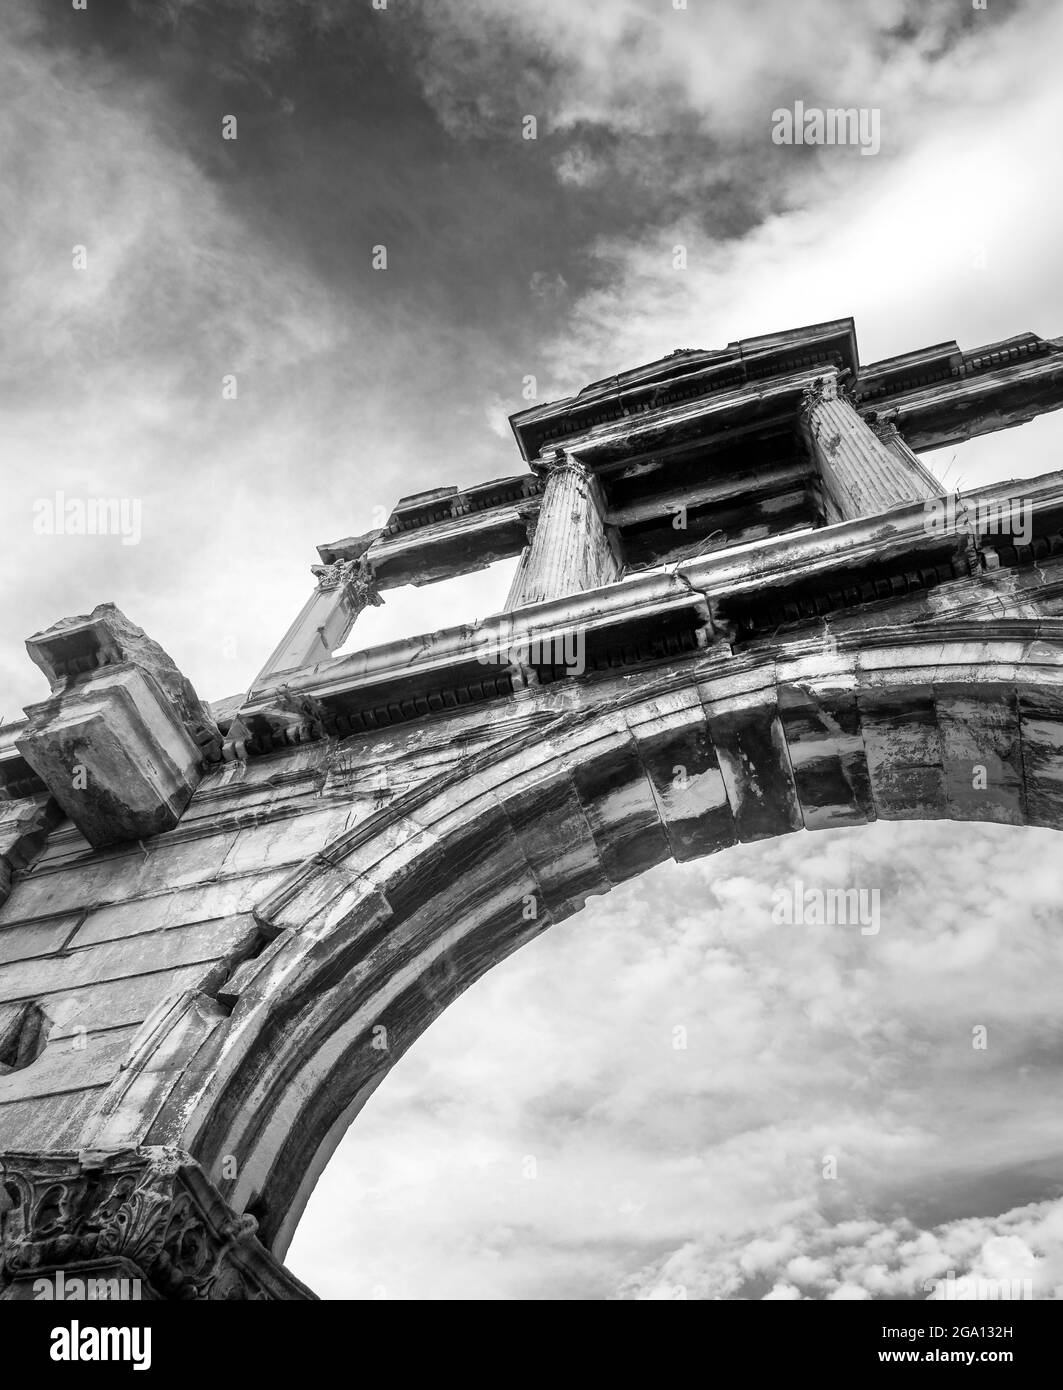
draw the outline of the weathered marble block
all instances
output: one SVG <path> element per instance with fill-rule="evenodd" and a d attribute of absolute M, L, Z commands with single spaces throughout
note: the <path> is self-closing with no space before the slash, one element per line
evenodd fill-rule
<path fill-rule="evenodd" d="M 167 653 L 112 604 L 101 604 L 87 615 L 64 619 L 26 641 L 28 652 L 52 684 L 50 699 L 26 708 L 28 724 L 15 746 L 93 847 L 153 835 L 175 827 L 207 764 L 220 755 L 221 735 L 209 711 Z"/>
<path fill-rule="evenodd" d="M 26 708 L 31 727 L 17 742 L 18 749 L 87 840 L 95 846 L 153 835 L 175 827 L 201 777 L 203 755 L 170 700 L 150 674 L 129 663 L 107 667 L 62 696 Z"/>

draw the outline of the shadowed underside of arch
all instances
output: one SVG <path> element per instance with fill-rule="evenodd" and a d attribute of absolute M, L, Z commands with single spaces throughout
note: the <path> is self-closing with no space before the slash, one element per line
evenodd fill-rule
<path fill-rule="evenodd" d="M 733 657 L 710 652 L 626 676 L 526 691 L 500 706 L 487 734 L 474 740 L 469 720 L 455 719 L 451 737 L 469 745 L 444 774 L 426 777 L 312 854 L 256 905 L 255 915 L 272 942 L 226 982 L 227 1017 L 214 1016 L 193 996 L 172 1002 L 107 1092 L 90 1127 L 94 1145 L 177 1145 L 195 1155 L 232 1207 L 255 1214 L 261 1238 L 282 1257 L 314 1184 L 346 1128 L 395 1060 L 464 988 L 526 941 L 596 895 L 670 857 L 687 861 L 740 841 L 886 819 L 948 818 L 1059 826 L 1063 800 L 1063 621 L 1008 619 L 866 630 Z"/>

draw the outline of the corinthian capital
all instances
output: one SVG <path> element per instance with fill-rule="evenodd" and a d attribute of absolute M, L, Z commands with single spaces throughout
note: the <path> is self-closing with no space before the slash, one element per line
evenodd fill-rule
<path fill-rule="evenodd" d="M 325 593 L 340 588 L 355 607 L 362 608 L 369 605 L 380 606 L 383 601 L 378 592 L 372 570 L 362 558 L 353 560 L 336 560 L 329 564 L 311 566 L 311 571 L 318 579 L 318 589 Z"/>
<path fill-rule="evenodd" d="M 255 1218 L 232 1210 L 190 1155 L 169 1146 L 132 1149 L 74 1153 L 7 1153 L 0 1156 L 0 1300 L 48 1295 L 27 1292 L 43 1279 L 54 1285 L 61 1273 L 69 1299 L 73 1280 L 85 1287 L 136 1282 L 133 1297 L 190 1300 L 314 1298 L 257 1240 Z"/>
<path fill-rule="evenodd" d="M 880 440 L 887 443 L 899 436 L 900 432 L 894 421 L 889 418 L 876 417 L 867 419 L 867 423 Z"/>
<path fill-rule="evenodd" d="M 590 480 L 593 476 L 591 469 L 576 455 L 559 450 L 556 454 L 548 457 L 544 455 L 543 460 L 543 472 L 547 483 L 552 478 L 569 474 L 585 482 Z"/>
<path fill-rule="evenodd" d="M 817 378 L 803 389 L 799 414 L 806 419 L 816 407 L 823 402 L 836 399 L 838 395 L 837 379 L 833 376 L 823 376 Z"/>

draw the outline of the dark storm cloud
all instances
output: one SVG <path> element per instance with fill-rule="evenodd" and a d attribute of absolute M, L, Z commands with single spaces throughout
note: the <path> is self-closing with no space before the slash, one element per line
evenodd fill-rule
<path fill-rule="evenodd" d="M 587 248 L 598 238 L 632 237 L 686 215 L 709 237 L 734 239 L 799 198 L 799 164 L 815 162 L 815 151 L 782 150 L 764 137 L 770 109 L 795 100 L 851 103 L 873 99 L 882 76 L 911 60 L 914 32 L 932 31 L 926 59 L 942 60 L 974 20 L 958 6 L 922 7 L 919 27 L 909 6 L 859 16 L 846 44 L 830 28 L 840 14 L 834 5 L 812 5 L 802 27 L 823 26 L 822 44 L 837 62 L 824 73 L 819 44 L 798 46 L 790 63 L 763 64 L 755 101 L 726 118 L 689 75 L 674 70 L 676 31 L 696 18 L 658 6 L 614 5 L 574 21 L 553 5 L 413 3 L 393 0 L 387 10 L 327 0 L 172 0 L 165 4 L 96 0 L 86 13 L 71 15 L 49 6 L 41 42 L 85 50 L 90 46 L 152 89 L 156 132 L 192 157 L 264 239 L 312 265 L 342 299 L 386 309 L 404 331 L 416 313 L 525 343 L 546 320 L 527 287 L 535 273 L 561 274 L 575 298 L 601 275 Z M 873 39 L 878 59 L 870 68 L 850 62 L 858 37 Z M 692 45 L 705 41 L 707 69 L 721 60 L 713 30 L 692 29 Z M 391 279 L 373 275 L 367 248 L 388 245 Z M 221 115 L 232 112 L 239 117 L 240 141 L 231 146 L 218 138 Z M 617 63 L 632 85 L 625 91 L 603 86 L 602 67 Z M 536 141 L 520 138 L 527 113 L 540 123 Z M 735 10 L 735 58 L 746 56 L 739 13 Z"/>

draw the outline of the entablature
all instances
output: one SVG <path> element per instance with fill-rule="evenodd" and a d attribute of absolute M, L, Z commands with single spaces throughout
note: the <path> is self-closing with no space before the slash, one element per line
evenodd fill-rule
<path fill-rule="evenodd" d="M 332 732 L 342 736 L 512 694 L 523 687 L 676 657 L 708 646 L 726 659 L 782 627 L 821 621 L 838 612 L 891 603 L 946 583 L 1009 567 L 1052 565 L 1052 583 L 1063 581 L 1063 472 L 997 485 L 940 499 L 941 525 L 929 503 L 915 502 L 881 515 L 737 546 L 481 621 L 337 657 L 289 675 L 272 690 L 260 689 L 241 711 L 243 749 L 227 748 L 227 756 L 266 752 L 287 743 Z M 1021 503 L 1030 522 L 1028 543 L 998 533 L 993 517 L 1006 516 L 1013 503 Z M 310 700 L 319 715 L 312 724 L 295 717 L 281 731 L 270 714 L 280 706 L 294 711 Z M 576 651 L 583 644 L 577 663 L 556 658 Z"/>

